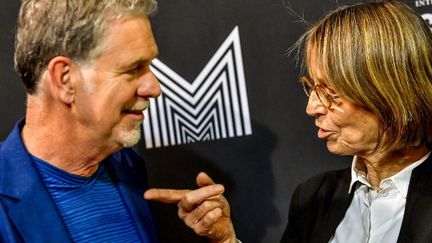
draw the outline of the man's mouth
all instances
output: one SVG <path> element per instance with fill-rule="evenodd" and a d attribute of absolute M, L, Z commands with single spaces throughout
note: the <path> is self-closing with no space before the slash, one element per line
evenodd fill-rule
<path fill-rule="evenodd" d="M 123 111 L 126 113 L 138 115 L 143 114 L 143 110 L 125 110 L 127 111 Z"/>
<path fill-rule="evenodd" d="M 143 113 L 145 109 L 147 109 L 149 106 L 149 101 L 145 100 L 144 101 L 140 101 L 134 104 L 133 106 L 125 108 L 122 112 L 123 113 L 136 116 L 137 119 L 143 119 L 144 115 Z"/>
<path fill-rule="evenodd" d="M 122 114 L 126 116 L 130 119 L 135 120 L 139 122 L 143 121 L 144 119 L 144 114 L 142 110 L 125 110 L 121 112 L 123 113 Z"/>

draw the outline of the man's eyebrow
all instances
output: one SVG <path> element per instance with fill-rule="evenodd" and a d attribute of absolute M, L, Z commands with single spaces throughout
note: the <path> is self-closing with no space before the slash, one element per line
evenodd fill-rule
<path fill-rule="evenodd" d="M 127 69 L 139 66 L 143 64 L 151 62 L 155 57 L 156 59 L 159 54 L 160 53 L 157 53 L 154 58 L 150 59 L 146 58 L 140 58 L 136 60 L 131 63 L 120 66 L 121 69 Z"/>

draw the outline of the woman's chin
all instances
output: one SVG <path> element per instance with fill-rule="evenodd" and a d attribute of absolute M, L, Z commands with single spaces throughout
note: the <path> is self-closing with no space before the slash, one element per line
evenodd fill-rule
<path fill-rule="evenodd" d="M 349 155 L 353 154 L 348 152 L 346 148 L 345 148 L 336 142 L 332 141 L 327 141 L 327 148 L 330 153 L 341 156 Z"/>

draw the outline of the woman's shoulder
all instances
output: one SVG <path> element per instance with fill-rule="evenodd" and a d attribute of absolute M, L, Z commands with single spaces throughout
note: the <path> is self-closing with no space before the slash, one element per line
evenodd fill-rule
<path fill-rule="evenodd" d="M 330 184 L 338 183 L 343 182 L 348 182 L 349 184 L 351 177 L 351 170 L 350 168 L 346 168 L 344 169 L 336 170 L 323 172 L 312 177 L 304 181 L 301 185 L 308 185 L 312 186 L 313 185 Z"/>
<path fill-rule="evenodd" d="M 335 193 L 341 191 L 345 191 L 348 195 L 349 186 L 351 179 L 351 172 L 350 167 L 346 169 L 338 170 L 324 172 L 314 176 L 299 184 L 294 193 L 294 197 L 296 195 L 301 197 L 305 199 L 308 198 L 323 196 L 328 197 Z"/>

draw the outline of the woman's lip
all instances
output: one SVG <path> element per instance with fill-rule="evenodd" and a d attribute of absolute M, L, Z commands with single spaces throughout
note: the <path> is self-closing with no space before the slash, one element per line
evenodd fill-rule
<path fill-rule="evenodd" d="M 328 137 L 332 134 L 332 132 L 321 128 L 320 127 L 317 134 L 320 139 L 324 139 Z"/>

